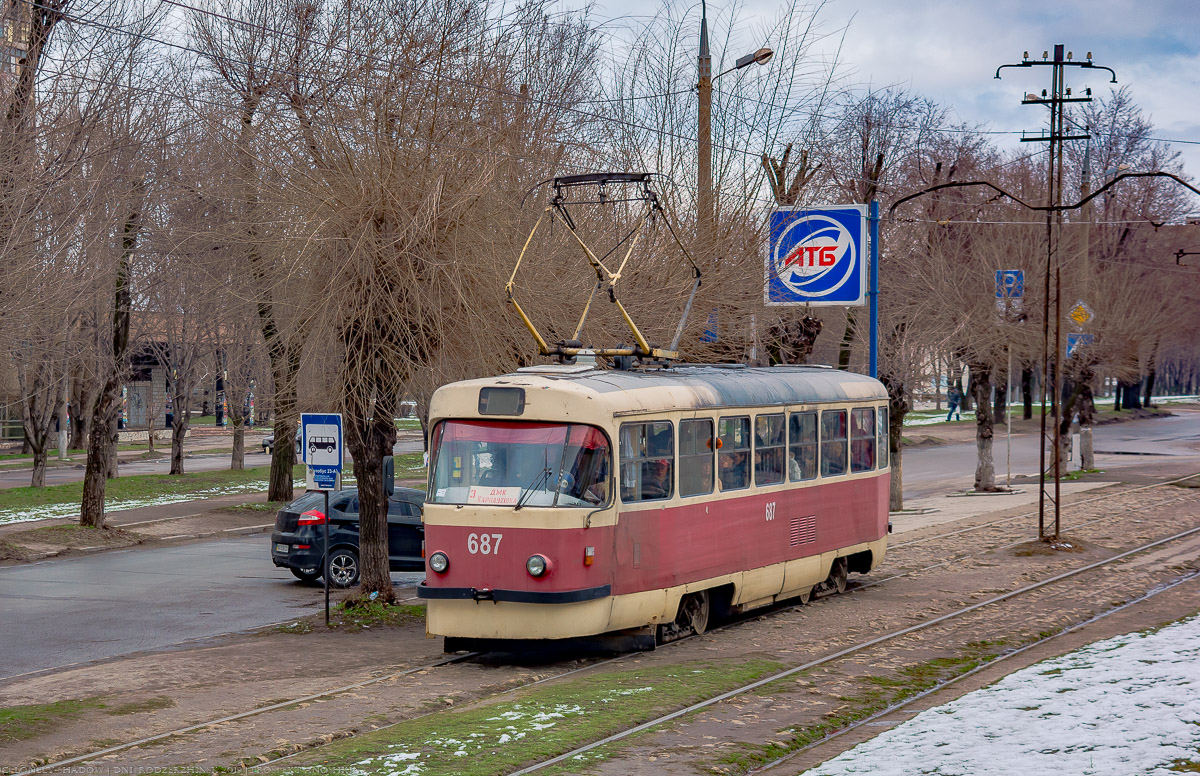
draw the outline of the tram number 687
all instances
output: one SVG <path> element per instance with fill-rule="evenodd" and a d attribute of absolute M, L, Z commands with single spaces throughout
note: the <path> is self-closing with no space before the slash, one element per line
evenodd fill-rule
<path fill-rule="evenodd" d="M 478 534 L 472 533 L 468 535 L 467 544 L 467 549 L 470 554 L 498 554 L 503 534 Z"/>

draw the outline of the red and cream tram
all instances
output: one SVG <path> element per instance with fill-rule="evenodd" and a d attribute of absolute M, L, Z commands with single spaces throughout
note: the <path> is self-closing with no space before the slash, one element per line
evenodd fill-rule
<path fill-rule="evenodd" d="M 814 367 L 675 366 L 660 370 L 603 370 L 577 364 L 525 368 L 514 374 L 447 385 L 433 395 L 430 488 L 424 511 L 427 577 L 417 594 L 427 601 L 427 632 L 446 637 L 446 650 L 515 647 L 517 642 L 621 633 L 643 646 L 706 627 L 711 613 L 737 612 L 796 596 L 805 600 L 819 584 L 843 589 L 847 572 L 868 572 L 882 560 L 887 542 L 889 482 L 886 393 L 880 382 L 862 375 Z"/>

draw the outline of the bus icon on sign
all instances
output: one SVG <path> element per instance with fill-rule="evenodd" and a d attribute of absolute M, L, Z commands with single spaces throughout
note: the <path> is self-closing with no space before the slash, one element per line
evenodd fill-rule
<path fill-rule="evenodd" d="M 867 259 L 866 205 L 845 205 L 802 210 L 780 209 L 770 214 L 770 249 L 766 259 L 764 301 L 767 305 L 792 305 L 796 304 L 858 306 L 865 303 Z"/>

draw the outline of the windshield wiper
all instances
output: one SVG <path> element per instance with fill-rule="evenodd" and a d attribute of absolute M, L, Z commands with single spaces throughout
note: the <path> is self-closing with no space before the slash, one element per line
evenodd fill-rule
<path fill-rule="evenodd" d="M 527 498 L 534 492 L 536 488 L 540 487 L 551 474 L 552 470 L 547 466 L 540 473 L 537 478 L 526 487 L 522 491 L 514 510 L 520 510 L 523 506 Z"/>

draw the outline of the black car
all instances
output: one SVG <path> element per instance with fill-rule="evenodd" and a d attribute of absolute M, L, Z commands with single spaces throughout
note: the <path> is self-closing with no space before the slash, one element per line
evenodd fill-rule
<path fill-rule="evenodd" d="M 273 434 L 263 438 L 261 443 L 264 453 L 269 455 L 272 453 L 274 444 L 274 436 Z M 295 449 L 298 462 L 303 460 L 303 452 L 299 432 L 295 442 Z"/>
<path fill-rule="evenodd" d="M 322 562 L 325 509 L 323 493 L 309 491 L 279 510 L 271 540 L 271 555 L 274 565 L 287 568 L 301 581 L 313 581 L 321 577 L 323 569 L 328 568 L 330 586 L 344 588 L 356 585 L 359 579 L 359 500 L 356 488 L 330 493 L 329 553 L 328 564 Z M 418 489 L 398 488 L 389 498 L 387 519 L 390 569 L 394 571 L 420 571 L 424 569 L 421 511 L 426 494 Z"/>

